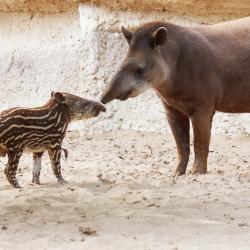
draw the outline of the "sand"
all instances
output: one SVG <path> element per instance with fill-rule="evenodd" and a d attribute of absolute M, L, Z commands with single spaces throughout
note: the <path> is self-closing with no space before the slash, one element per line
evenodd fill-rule
<path fill-rule="evenodd" d="M 209 173 L 205 175 L 193 176 L 189 174 L 174 179 L 169 176 L 173 168 L 176 157 L 173 137 L 161 134 L 130 131 L 119 131 L 87 136 L 74 131 L 67 133 L 64 145 L 69 151 L 68 161 L 62 160 L 63 174 L 68 183 L 63 185 L 57 184 L 51 170 L 47 155 L 43 158 L 43 166 L 41 178 L 42 186 L 31 186 L 32 160 L 31 155 L 23 155 L 18 172 L 18 179 L 23 188 L 19 190 L 14 189 L 9 186 L 3 172 L 6 158 L 0 158 L 1 171 L 0 176 L 0 249 L 60 249 L 135 250 L 219 249 L 250 249 L 250 138 L 246 137 L 229 138 L 213 136 L 209 161 Z M 190 171 L 191 163 L 187 169 Z"/>

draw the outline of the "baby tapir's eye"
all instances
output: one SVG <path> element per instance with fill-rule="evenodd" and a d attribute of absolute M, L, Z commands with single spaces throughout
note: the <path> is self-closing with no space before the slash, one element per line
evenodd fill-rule
<path fill-rule="evenodd" d="M 138 78 L 142 77 L 142 76 L 144 72 L 144 68 L 140 67 L 139 67 L 135 70 L 134 75 L 137 79 Z"/>

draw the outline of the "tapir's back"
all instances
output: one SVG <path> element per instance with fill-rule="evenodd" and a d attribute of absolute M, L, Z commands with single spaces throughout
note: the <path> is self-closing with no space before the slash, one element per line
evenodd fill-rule
<path fill-rule="evenodd" d="M 55 142 L 62 141 L 65 133 L 66 129 L 68 123 L 64 116 L 65 116 L 63 108 L 64 108 L 64 104 L 55 101 L 51 101 L 46 105 L 39 108 L 28 109 L 24 108 L 14 108 L 9 110 L 3 111 L 0 115 L 0 144 L 4 147 L 15 150 L 16 146 L 20 149 L 27 147 L 33 148 L 46 145 Z"/>
<path fill-rule="evenodd" d="M 221 23 L 213 25 L 205 25 L 194 28 L 197 31 L 206 39 L 209 45 L 215 59 L 215 63 L 214 64 L 215 70 L 219 72 L 218 79 L 222 82 L 224 90 L 224 97 L 218 109 L 219 111 L 228 112 L 250 112 L 250 17 L 246 17 L 238 20 Z"/>
<path fill-rule="evenodd" d="M 250 51 L 250 17 L 245 17 L 247 18 L 242 18 L 237 20 L 220 23 L 212 25 L 203 25 L 193 28 L 197 31 L 204 36 L 218 55 L 222 55 L 226 57 L 231 55 L 242 54 L 243 51 Z M 229 54 L 230 50 L 233 54 Z M 225 50 L 220 50 L 224 48 Z"/>

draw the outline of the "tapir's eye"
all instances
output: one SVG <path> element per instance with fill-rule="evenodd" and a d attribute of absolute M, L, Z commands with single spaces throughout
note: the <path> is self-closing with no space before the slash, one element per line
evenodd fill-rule
<path fill-rule="evenodd" d="M 142 77 L 142 76 L 144 72 L 144 68 L 140 67 L 138 67 L 135 71 L 134 75 L 135 73 L 135 77 L 139 78 Z"/>

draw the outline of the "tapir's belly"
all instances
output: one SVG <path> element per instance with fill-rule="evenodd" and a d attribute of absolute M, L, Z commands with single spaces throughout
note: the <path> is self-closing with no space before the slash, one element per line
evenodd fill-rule
<path fill-rule="evenodd" d="M 229 88 L 224 91 L 223 97 L 221 101 L 218 104 L 216 108 L 217 111 L 231 113 L 250 113 L 250 83 L 242 83 L 235 88 Z"/>
<path fill-rule="evenodd" d="M 48 147 L 44 146 L 39 146 L 35 147 L 26 147 L 24 148 L 24 152 L 29 153 L 36 153 L 43 152 L 48 150 Z"/>

